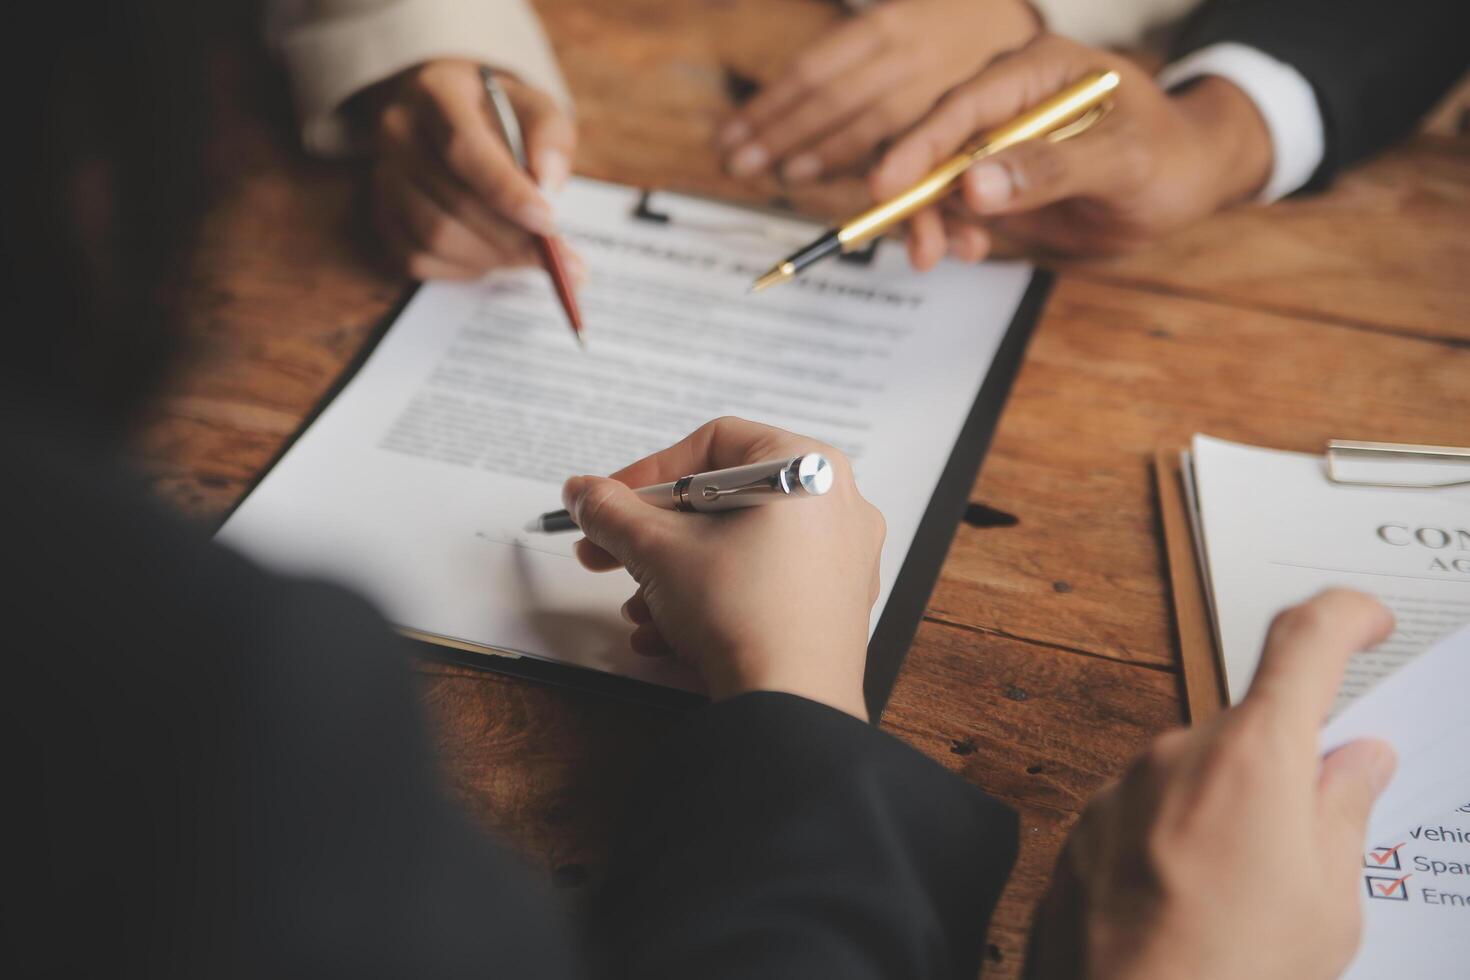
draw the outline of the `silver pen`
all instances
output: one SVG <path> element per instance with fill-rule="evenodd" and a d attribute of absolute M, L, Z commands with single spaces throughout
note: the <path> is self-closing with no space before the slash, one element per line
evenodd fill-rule
<path fill-rule="evenodd" d="M 675 511 L 718 512 L 749 507 L 786 499 L 822 496 L 831 489 L 834 469 L 822 454 L 811 453 L 797 456 L 686 476 L 672 482 L 636 489 L 637 495 L 656 507 Z M 567 510 L 558 510 L 543 514 L 525 526 L 527 531 L 545 533 L 569 531 L 577 528 Z"/>

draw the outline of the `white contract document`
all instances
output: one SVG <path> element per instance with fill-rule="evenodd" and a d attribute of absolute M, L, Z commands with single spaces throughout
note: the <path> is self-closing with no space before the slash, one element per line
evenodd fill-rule
<path fill-rule="evenodd" d="M 1032 275 L 1026 264 L 943 265 L 924 276 L 910 272 L 901 249 L 881 248 L 869 267 L 832 261 L 761 295 L 748 294 L 750 281 L 789 249 L 815 236 L 815 227 L 704 201 L 669 196 L 659 202 L 676 220 L 664 223 L 633 218 L 639 191 L 577 179 L 557 201 L 563 237 L 584 256 L 592 278 L 580 295 L 589 346 L 579 351 L 543 270 L 501 271 L 473 284 L 434 283 L 420 289 L 362 367 L 225 523 L 219 540 L 279 571 L 332 578 L 370 595 L 400 628 L 466 647 L 545 659 L 691 690 L 695 682 L 679 665 L 632 655 L 618 609 L 635 588 L 625 573 L 586 573 L 571 556 L 575 536 L 525 533 L 527 520 L 559 506 L 560 485 L 570 474 L 607 474 L 674 442 L 709 419 L 730 413 L 796 431 L 835 445 L 852 458 L 860 489 L 888 521 L 875 625 L 932 494 Z"/>
<path fill-rule="evenodd" d="M 1205 557 L 1205 576 L 1230 702 L 1237 703 L 1249 687 L 1271 619 L 1282 609 L 1335 585 L 1374 594 L 1394 611 L 1398 627 L 1386 643 L 1353 658 L 1338 698 L 1338 710 L 1441 638 L 1470 621 L 1470 487 L 1388 489 L 1334 484 L 1328 480 L 1323 456 L 1276 451 L 1196 435 L 1185 470 L 1191 474 L 1198 529 Z"/>

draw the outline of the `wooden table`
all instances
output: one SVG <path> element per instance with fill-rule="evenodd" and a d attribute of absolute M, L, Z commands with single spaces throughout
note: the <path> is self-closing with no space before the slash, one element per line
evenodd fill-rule
<path fill-rule="evenodd" d="M 1085 802 L 1155 734 L 1182 721 L 1179 679 L 1148 460 L 1155 447 L 1180 444 L 1196 431 L 1294 450 L 1317 451 L 1329 437 L 1470 444 L 1470 140 L 1423 135 L 1349 176 L 1322 197 L 1222 215 L 1144 255 L 1064 266 L 971 499 L 989 509 L 959 528 L 924 622 L 898 682 L 882 726 L 1018 809 L 1024 830 L 1021 856 L 986 940 L 989 975 L 1016 976 L 1029 922 L 1065 834 Z M 187 513 L 216 521 L 274 455 L 407 285 L 374 267 L 358 168 L 304 160 L 297 152 L 281 81 L 254 57 L 221 57 L 219 155 L 239 171 L 238 182 L 210 213 L 190 303 L 197 346 L 139 447 L 162 495 Z M 609 0 L 596 4 L 549 0 L 540 4 L 579 103 L 582 141 L 576 169 L 589 176 L 759 201 L 779 197 L 779 187 L 738 185 L 723 176 L 709 147 L 712 130 L 729 109 L 731 75 L 766 79 L 834 14 L 815 0 Z M 449 784 L 484 824 L 514 839 L 566 889 L 581 889 L 597 875 L 609 820 L 631 768 L 672 720 L 665 712 L 428 663 L 421 670 Z M 831 210 L 852 188 L 840 186 L 797 202 L 813 211 Z"/>

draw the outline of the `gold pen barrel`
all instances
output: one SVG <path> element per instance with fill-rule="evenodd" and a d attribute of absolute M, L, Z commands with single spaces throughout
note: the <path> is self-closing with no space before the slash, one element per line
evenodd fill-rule
<path fill-rule="evenodd" d="M 838 230 L 838 238 L 844 252 L 860 247 L 945 195 L 959 177 L 971 166 L 973 159 L 969 152 L 961 152 L 943 163 L 922 181 L 898 196 L 879 204 L 846 223 Z"/>
<path fill-rule="evenodd" d="M 1091 73 L 1017 118 L 982 135 L 953 157 L 947 160 L 915 186 L 894 198 L 879 204 L 847 222 L 836 233 L 844 252 L 861 246 L 944 196 L 958 179 L 977 161 L 1023 141 L 1051 135 L 1082 120 L 1095 110 L 1119 84 L 1119 75 L 1114 71 Z M 1066 135 L 1074 135 L 1086 127 L 1080 126 Z"/>

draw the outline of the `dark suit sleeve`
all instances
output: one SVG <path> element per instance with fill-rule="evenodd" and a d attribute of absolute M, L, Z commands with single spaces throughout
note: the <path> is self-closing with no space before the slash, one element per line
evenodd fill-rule
<path fill-rule="evenodd" d="M 98 460 L 33 439 L 8 439 L 0 416 L 0 459 L 27 461 L 24 477 L 0 481 L 8 562 L 25 572 L 11 588 L 0 758 L 13 796 L 0 915 L 6 975 L 205 977 L 307 976 L 452 978 L 488 976 L 566 980 L 612 969 L 637 978 L 973 978 L 987 917 L 1014 854 L 1012 815 L 902 743 L 836 711 L 791 696 L 753 695 L 691 713 L 657 757 L 617 849 L 609 900 L 593 918 L 597 949 L 540 878 L 482 835 L 442 794 L 408 668 L 410 654 L 365 601 L 333 585 L 272 576 L 178 525 Z"/>
<path fill-rule="evenodd" d="M 1340 169 L 1400 139 L 1463 74 L 1470 59 L 1470 4 L 1463 0 L 1398 0 L 1392 4 L 1371 0 L 1211 0 L 1187 23 L 1175 50 L 1178 57 L 1215 43 L 1236 42 L 1248 45 L 1296 68 L 1314 88 L 1323 117 L 1326 138 L 1324 159 L 1306 189 L 1325 187 Z"/>
<path fill-rule="evenodd" d="M 0 524 L 12 577 L 7 596 L 0 758 L 10 795 L 0 907 L 0 972 L 6 975 L 178 978 L 294 977 L 425 978 L 507 977 L 564 980 L 584 975 L 575 925 L 544 880 L 485 837 L 442 793 L 409 668 L 411 654 L 366 602 L 338 587 L 266 574 L 156 508 L 105 460 L 34 438 L 7 438 L 0 412 L 0 460 L 25 462 L 0 481 Z"/>
<path fill-rule="evenodd" d="M 651 765 L 619 840 L 596 919 L 598 952 L 620 977 L 656 978 L 898 978 L 921 980 L 976 976 L 986 924 L 1016 854 L 1015 814 L 906 745 L 838 711 L 789 695 L 761 693 L 717 704 L 691 717 Z"/>

